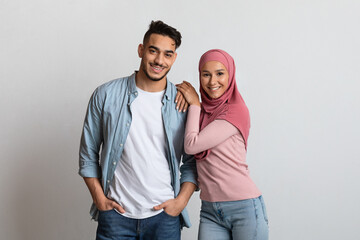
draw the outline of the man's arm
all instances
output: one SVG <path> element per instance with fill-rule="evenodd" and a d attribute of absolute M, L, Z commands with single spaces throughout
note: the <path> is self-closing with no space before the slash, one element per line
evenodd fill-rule
<path fill-rule="evenodd" d="M 116 202 L 107 198 L 104 194 L 101 184 L 98 178 L 90 178 L 84 177 L 84 180 L 89 190 L 92 197 L 93 201 L 97 208 L 101 211 L 105 211 L 113 209 L 115 209 L 121 213 L 125 213 L 125 210 Z"/>
<path fill-rule="evenodd" d="M 99 165 L 99 153 L 101 145 L 103 141 L 102 134 L 102 128 L 101 124 L 102 118 L 102 101 L 98 91 L 98 89 L 96 89 L 90 98 L 84 122 L 80 144 L 79 155 L 79 175 L 83 177 L 100 178 L 101 176 L 101 169 Z"/>
<path fill-rule="evenodd" d="M 98 89 L 96 89 L 92 95 L 89 102 L 87 112 L 85 117 L 79 152 L 79 174 L 83 177 L 93 199 L 93 201 L 98 209 L 104 211 L 116 208 L 120 212 L 124 212 L 123 208 L 115 202 L 110 200 L 105 196 L 99 179 L 101 176 L 101 168 L 99 165 L 99 153 L 102 142 L 103 144 L 102 133 L 102 110 L 103 102 Z"/>
<path fill-rule="evenodd" d="M 182 183 L 180 191 L 177 197 L 173 199 L 171 199 L 159 205 L 154 207 L 154 210 L 158 210 L 163 209 L 168 214 L 172 216 L 178 216 L 181 212 L 186 206 L 190 198 L 197 187 L 194 183 L 190 182 L 186 182 Z"/>

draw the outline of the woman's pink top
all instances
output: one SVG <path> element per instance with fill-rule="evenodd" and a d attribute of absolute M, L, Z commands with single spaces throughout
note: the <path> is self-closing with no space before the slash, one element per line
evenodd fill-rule
<path fill-rule="evenodd" d="M 246 163 L 246 151 L 244 141 L 238 129 L 226 120 L 216 120 L 212 122 L 199 133 L 199 121 L 201 108 L 192 104 L 189 108 L 186 127 L 184 148 L 187 154 L 195 154 L 203 151 L 209 149 L 211 150 L 209 154 L 205 160 L 197 161 L 198 180 L 201 191 L 200 196 L 201 199 L 209 202 L 230 201 L 242 200 L 251 198 L 255 198 L 261 195 L 261 193 L 249 176 L 248 166 Z"/>

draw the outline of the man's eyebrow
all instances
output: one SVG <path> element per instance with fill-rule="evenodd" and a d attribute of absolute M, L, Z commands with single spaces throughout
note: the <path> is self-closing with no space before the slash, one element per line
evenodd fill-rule
<path fill-rule="evenodd" d="M 159 51 L 160 49 L 159 48 L 152 45 L 151 45 L 148 47 L 156 50 Z"/>
<path fill-rule="evenodd" d="M 160 50 L 158 47 L 151 45 L 150 44 L 149 48 L 154 49 L 157 51 L 161 51 Z M 174 53 L 174 51 L 172 50 L 165 50 L 166 53 Z"/>

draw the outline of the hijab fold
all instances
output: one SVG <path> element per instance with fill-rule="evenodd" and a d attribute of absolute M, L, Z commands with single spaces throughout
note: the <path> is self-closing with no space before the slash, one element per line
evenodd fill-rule
<path fill-rule="evenodd" d="M 208 124 L 217 119 L 222 119 L 227 121 L 234 125 L 240 132 L 245 142 L 245 149 L 247 146 L 247 142 L 250 126 L 250 118 L 248 109 L 244 101 L 237 88 L 235 76 L 235 64 L 233 59 L 229 54 L 222 50 L 218 49 L 213 49 L 204 53 L 200 59 L 199 64 L 199 78 L 201 78 L 201 71 L 203 66 L 210 61 L 217 61 L 222 63 L 226 68 L 229 74 L 229 81 L 227 90 L 225 91 L 223 95 L 216 99 L 211 99 L 200 85 L 202 111 L 200 117 L 200 131 L 205 128 Z M 208 149 L 195 155 L 196 160 L 204 160 L 210 152 L 212 150 Z"/>

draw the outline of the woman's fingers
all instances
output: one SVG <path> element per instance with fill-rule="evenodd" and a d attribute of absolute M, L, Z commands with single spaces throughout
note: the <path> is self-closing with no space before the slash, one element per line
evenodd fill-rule
<path fill-rule="evenodd" d="M 186 101 L 183 109 L 183 112 L 186 112 L 189 106 L 189 103 L 187 102 Z"/>
<path fill-rule="evenodd" d="M 185 81 L 183 83 L 179 84 L 176 85 L 177 89 L 178 89 L 178 93 L 181 92 L 183 96 L 182 97 L 187 101 L 185 102 L 189 105 L 195 104 L 200 106 L 199 97 L 195 90 L 190 83 L 189 83 Z M 183 103 L 184 102 L 180 102 L 180 96 L 179 96 L 177 104 L 178 104 L 179 108 L 178 110 L 181 111 L 181 110 L 186 111 L 188 106 Z"/>
<path fill-rule="evenodd" d="M 182 102 L 185 101 L 184 97 L 181 91 L 178 91 L 177 95 L 179 96 L 177 96 L 178 98 L 176 102 L 177 103 L 176 105 L 176 109 L 180 111 L 179 109 L 181 105 Z"/>
<path fill-rule="evenodd" d="M 181 111 L 185 112 L 185 109 L 184 109 L 186 102 L 187 101 L 183 98 L 180 102 L 178 110 L 180 113 Z"/>
<path fill-rule="evenodd" d="M 181 92 L 178 91 L 176 95 L 175 102 L 176 104 L 178 102 L 180 97 L 182 97 L 182 96 Z"/>
<path fill-rule="evenodd" d="M 180 92 L 185 92 L 189 90 L 190 89 L 189 85 L 185 83 L 183 83 L 176 85 L 177 89 L 182 91 Z"/>

